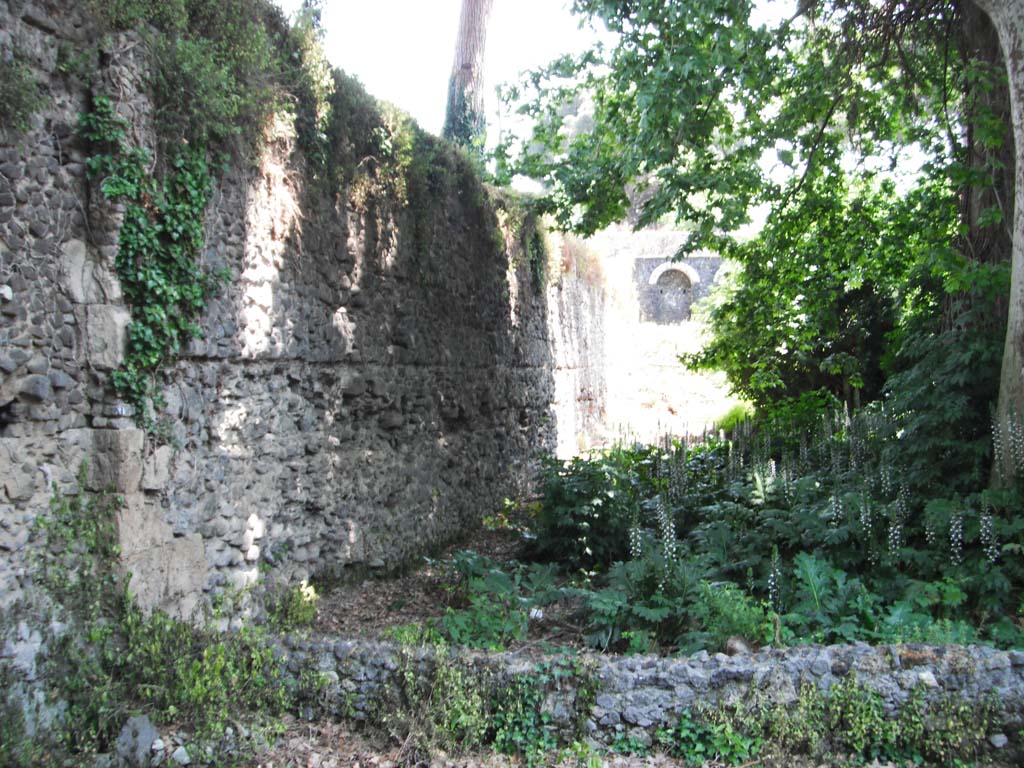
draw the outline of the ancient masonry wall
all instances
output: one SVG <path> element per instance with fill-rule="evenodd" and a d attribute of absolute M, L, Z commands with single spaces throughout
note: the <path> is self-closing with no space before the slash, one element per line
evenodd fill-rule
<path fill-rule="evenodd" d="M 593 412 L 601 390 L 574 385 L 555 410 L 555 373 L 574 382 L 603 367 L 599 342 L 563 343 L 567 335 L 601 333 L 603 294 L 569 275 L 542 287 L 532 279 L 523 237 L 455 152 L 438 152 L 439 174 L 453 181 L 422 211 L 375 193 L 355 204 L 351 195 L 327 196 L 311 184 L 289 125 L 278 126 L 255 163 L 240 163 L 222 175 L 207 213 L 205 263 L 232 276 L 201 322 L 207 335 L 189 348 L 169 373 L 165 392 L 172 439 L 162 445 L 142 432 L 106 383 L 123 358 L 129 317 L 113 268 L 121 213 L 86 179 L 84 149 L 73 133 L 78 113 L 86 110 L 91 92 L 57 61 L 81 53 L 95 57 L 96 37 L 81 3 L 0 1 L 0 48 L 29 62 L 46 98 L 27 132 L 0 134 L 0 609 L 10 608 L 32 583 L 31 551 L 38 543 L 33 524 L 49 507 L 53 487 L 73 491 L 81 462 L 89 459 L 88 489 L 113 488 L 127 500 L 119 525 L 123 556 L 140 602 L 186 616 L 212 590 L 269 581 L 294 582 L 318 571 L 360 567 L 388 569 L 454 538 L 528 483 L 532 462 L 574 427 L 575 413 Z M 139 142 L 153 147 L 152 110 L 144 88 L 145 48 L 128 35 L 105 45 L 91 89 L 114 95 Z"/>

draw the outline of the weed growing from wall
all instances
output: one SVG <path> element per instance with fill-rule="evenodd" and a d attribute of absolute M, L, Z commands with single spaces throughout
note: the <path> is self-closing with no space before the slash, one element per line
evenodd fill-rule
<path fill-rule="evenodd" d="M 530 766 L 541 764 L 542 758 L 558 747 L 567 730 L 570 736 L 582 738 L 583 724 L 593 704 L 595 686 L 591 668 L 576 659 L 537 663 L 531 670 L 506 675 L 451 653 L 449 645 L 435 630 L 411 625 L 391 631 L 391 639 L 399 644 L 396 681 L 386 686 L 374 705 L 373 718 L 382 722 L 395 740 L 405 745 L 406 758 L 425 757 L 437 748 L 458 753 L 490 745 L 500 753 L 521 757 Z M 546 703 L 550 694 L 565 691 L 577 716 L 575 727 L 555 723 Z"/>
<path fill-rule="evenodd" d="M 88 0 L 93 13 L 107 31 L 138 31 L 152 52 L 149 84 L 154 98 L 155 116 L 162 149 L 171 156 L 183 140 L 195 148 L 246 148 L 260 138 L 266 119 L 281 103 L 281 84 L 295 79 L 299 60 L 290 58 L 295 48 L 287 44 L 288 28 L 280 10 L 265 0 L 171 0 L 153 3 L 142 0 Z"/>
<path fill-rule="evenodd" d="M 145 149 L 131 146 L 127 136 L 127 122 L 118 116 L 110 99 L 101 96 L 94 99 L 93 110 L 80 116 L 79 131 L 93 149 L 86 165 L 105 198 L 125 205 L 115 266 L 125 295 L 133 310 L 127 353 L 122 366 L 110 377 L 117 393 L 133 406 L 138 423 L 150 430 L 157 426 L 151 408 L 161 408 L 163 400 L 156 386 L 156 374 L 192 340 L 203 335 L 197 320 L 226 274 L 206 272 L 198 263 L 203 241 L 202 222 L 212 186 L 204 152 L 186 146 L 174 156 L 163 182 L 150 175 L 151 157 Z"/>
<path fill-rule="evenodd" d="M 21 54 L 16 50 L 0 50 L 0 130 L 9 129 L 20 132 L 27 130 L 31 116 L 42 106 L 43 100 L 38 84 L 29 67 L 22 59 Z"/>
<path fill-rule="evenodd" d="M 267 619 L 270 625 L 283 634 L 309 627 L 317 618 L 317 607 L 320 597 L 313 585 L 309 584 L 307 580 L 303 580 L 298 584 L 290 586 L 271 596 L 267 610 Z"/>
<path fill-rule="evenodd" d="M 991 701 L 970 702 L 950 694 L 929 698 L 922 686 L 913 689 L 895 714 L 887 713 L 881 696 L 851 675 L 835 683 L 827 692 L 807 682 L 792 705 L 764 705 L 755 694 L 730 706 L 684 711 L 672 727 L 659 730 L 655 738 L 663 750 L 690 765 L 748 765 L 761 754 L 802 755 L 831 764 L 835 758 L 885 762 L 906 765 L 963 765 L 984 755 L 985 738 L 995 719 L 996 709 Z"/>

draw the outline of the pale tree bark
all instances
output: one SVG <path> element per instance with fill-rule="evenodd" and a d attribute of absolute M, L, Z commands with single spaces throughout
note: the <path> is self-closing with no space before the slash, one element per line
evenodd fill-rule
<path fill-rule="evenodd" d="M 999 484 L 1016 475 L 1011 447 L 1015 430 L 1009 429 L 1011 422 L 1019 425 L 1024 413 L 1024 192 L 1024 77 L 1024 0 L 977 0 L 978 4 L 988 15 L 997 30 L 1007 70 L 1011 104 L 1011 114 L 1015 151 L 1016 194 L 1012 219 L 1012 261 L 1007 333 L 1005 342 L 996 419 L 997 427 L 996 440 L 1001 444 L 1000 459 L 994 467 L 994 480 Z"/>
<path fill-rule="evenodd" d="M 486 119 L 484 109 L 483 72 L 487 25 L 494 0 L 463 0 L 452 74 L 450 78 L 445 122 L 443 136 L 467 147 L 482 147 L 486 125 Z"/>

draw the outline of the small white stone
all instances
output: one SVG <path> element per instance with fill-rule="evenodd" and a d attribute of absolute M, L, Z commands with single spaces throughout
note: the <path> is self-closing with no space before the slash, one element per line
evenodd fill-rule
<path fill-rule="evenodd" d="M 252 531 L 254 539 L 261 539 L 265 534 L 265 525 L 262 519 L 254 513 L 249 516 L 247 522 L 247 526 Z"/>
<path fill-rule="evenodd" d="M 1008 743 L 1008 737 L 1001 733 L 997 734 L 994 734 L 988 738 L 994 748 L 999 749 L 1003 749 Z"/>
<path fill-rule="evenodd" d="M 174 761 L 180 765 L 190 765 L 191 759 L 185 747 L 182 745 L 175 750 L 171 756 Z"/>
<path fill-rule="evenodd" d="M 0 286 L 0 299 L 7 301 L 11 301 L 13 298 L 13 292 L 12 288 L 8 285 Z"/>
<path fill-rule="evenodd" d="M 162 752 L 165 748 L 165 744 L 161 738 L 156 738 L 158 739 L 154 740 L 151 746 L 151 750 L 154 752 Z"/>
<path fill-rule="evenodd" d="M 938 687 L 938 683 L 933 672 L 929 670 L 920 672 L 918 677 L 920 682 L 927 687 L 932 688 Z"/>

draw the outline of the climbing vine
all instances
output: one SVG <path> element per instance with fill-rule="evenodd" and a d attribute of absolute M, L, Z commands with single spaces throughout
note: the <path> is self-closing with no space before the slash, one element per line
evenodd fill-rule
<path fill-rule="evenodd" d="M 152 431 L 157 425 L 151 409 L 162 405 L 162 398 L 155 385 L 157 372 L 190 341 L 203 333 L 196 320 L 226 274 L 205 270 L 197 261 L 203 242 L 202 221 L 211 190 L 211 179 L 204 152 L 186 145 L 172 159 L 164 179 L 159 181 L 150 173 L 151 157 L 147 150 L 131 145 L 126 135 L 127 122 L 117 115 L 109 98 L 96 97 L 92 111 L 80 116 L 79 131 L 93 148 L 87 163 L 89 173 L 107 199 L 125 204 L 115 266 L 126 298 L 132 308 L 127 354 L 121 368 L 113 373 L 112 382 L 119 395 L 133 407 L 138 424 Z"/>

